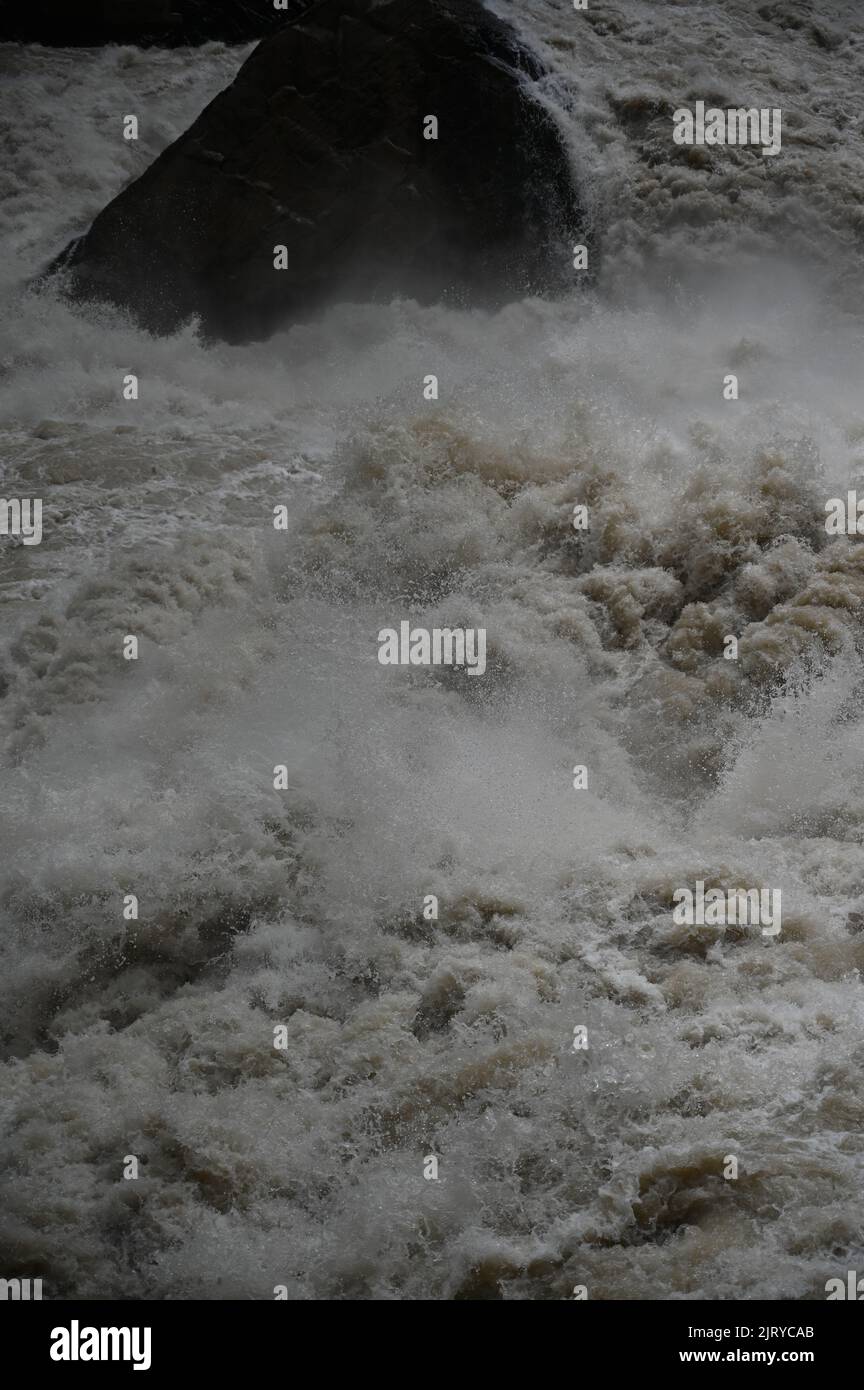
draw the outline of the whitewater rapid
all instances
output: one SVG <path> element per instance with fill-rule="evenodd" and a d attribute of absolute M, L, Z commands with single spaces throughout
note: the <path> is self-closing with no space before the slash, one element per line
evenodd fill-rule
<path fill-rule="evenodd" d="M 589 21 L 550 0 L 501 4 L 549 71 L 537 94 L 560 120 L 602 256 L 596 288 L 553 302 L 526 299 L 495 313 L 343 303 L 258 345 L 204 345 L 194 330 L 152 339 L 115 312 L 76 308 L 27 282 L 230 81 L 248 49 L 58 51 L 2 45 L 2 103 L 0 429 L 4 494 L 44 498 L 42 545 L 4 547 L 0 921 L 3 1115 L 0 1274 L 44 1277 L 47 1297 L 270 1298 L 280 1284 L 296 1299 L 563 1299 L 584 1284 L 592 1299 L 824 1298 L 825 1280 L 864 1267 L 861 1208 L 864 1096 L 864 737 L 860 636 L 864 548 L 824 535 L 824 500 L 864 481 L 860 233 L 864 172 L 857 66 L 864 30 L 854 4 L 748 5 L 592 4 Z M 671 147 L 669 111 L 693 97 L 784 107 L 784 151 L 770 170 L 750 151 L 723 151 L 709 171 Z M 379 666 L 377 632 L 403 619 L 486 628 L 490 662 L 482 681 Z M 672 893 L 697 881 L 783 888 L 783 936 L 672 924 Z M 579 537 L 570 522 L 577 502 L 591 506 L 591 531 Z M 138 146 L 120 138 L 125 112 L 141 116 Z M 121 659 L 125 633 L 139 634 L 139 662 Z M 125 373 L 139 375 L 139 402 L 122 399 Z M 740 375 L 740 400 L 722 399 L 726 373 Z M 739 636 L 739 661 L 722 659 L 724 633 Z M 426 373 L 440 377 L 440 401 L 423 400 Z M 123 921 L 126 894 L 138 896 L 140 920 Z M 291 529 L 274 531 L 273 506 L 285 504 Z M 589 1051 L 573 1052 L 575 1026 L 588 1026 Z M 425 895 L 439 897 L 439 921 L 422 918 Z M 140 1157 L 140 1178 L 123 1180 L 125 1156 Z M 575 764 L 589 768 L 588 791 L 573 790 Z M 288 791 L 273 790 L 274 766 L 287 767 Z"/>

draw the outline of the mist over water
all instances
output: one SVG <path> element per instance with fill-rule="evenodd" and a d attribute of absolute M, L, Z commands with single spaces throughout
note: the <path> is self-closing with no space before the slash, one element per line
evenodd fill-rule
<path fill-rule="evenodd" d="M 864 1088 L 864 740 L 860 628 L 864 547 L 824 534 L 824 501 L 864 482 L 860 212 L 864 181 L 859 92 L 864 23 L 855 4 L 796 5 L 797 28 L 760 16 L 749 3 L 592 5 L 587 18 L 549 0 L 499 4 L 549 69 L 538 93 L 560 120 L 601 251 L 597 287 L 556 301 L 517 301 L 496 314 L 393 304 L 334 304 L 322 317 L 246 347 L 202 343 L 195 326 L 154 339 L 117 314 L 26 289 L 27 282 L 232 79 L 248 48 L 68 50 L 2 46 L 4 163 L 0 405 L 3 495 L 44 498 L 43 544 L 4 547 L 0 932 L 4 1115 L 0 1270 L 44 1277 L 48 1297 L 271 1298 L 278 1283 L 298 1299 L 564 1299 L 581 1283 L 595 1299 L 824 1299 L 825 1280 L 861 1267 Z M 783 108 L 783 154 L 715 148 L 707 168 L 671 143 L 671 110 L 697 100 Z M 485 627 L 489 665 L 483 678 L 378 665 L 377 632 L 406 618 L 421 626 Z M 673 925 L 672 892 L 697 882 L 783 889 L 783 932 Z M 143 114 L 138 145 L 118 137 L 125 111 Z M 140 635 L 139 662 L 121 660 L 123 634 Z M 572 530 L 574 504 L 590 505 L 591 531 Z M 124 373 L 139 374 L 140 401 L 122 400 Z M 440 376 L 440 402 L 422 400 L 425 374 Z M 126 1154 L 142 1159 L 138 1182 L 121 1180 Z M 139 896 L 140 921 L 122 921 L 126 893 Z M 740 401 L 722 399 L 728 372 L 741 379 Z M 286 504 L 292 529 L 274 531 L 273 506 Z M 423 1181 L 423 1156 L 435 1153 L 440 1181 Z M 722 659 L 727 633 L 739 636 L 739 661 Z M 589 790 L 572 790 L 575 764 L 589 768 Z M 437 923 L 421 916 L 428 893 L 441 900 Z M 287 765 L 289 790 L 273 791 L 274 765 Z M 589 1027 L 589 1051 L 571 1050 L 578 1024 Z"/>

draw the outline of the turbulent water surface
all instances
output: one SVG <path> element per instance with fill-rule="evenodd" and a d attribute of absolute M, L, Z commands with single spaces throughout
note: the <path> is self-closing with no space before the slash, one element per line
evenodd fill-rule
<path fill-rule="evenodd" d="M 248 48 L 55 50 L 3 46 L 0 379 L 4 495 L 44 498 L 43 544 L 3 546 L 2 1000 L 2 1273 L 43 1276 L 50 1297 L 271 1298 L 278 1283 L 299 1299 L 565 1299 L 579 1283 L 596 1299 L 824 1298 L 824 1280 L 861 1266 L 864 1088 L 864 680 L 860 646 L 864 545 L 824 534 L 824 500 L 864 481 L 861 62 L 864 26 L 857 3 L 595 3 L 582 15 L 555 0 L 501 3 L 549 72 L 537 94 L 560 120 L 602 258 L 595 288 L 557 302 L 517 301 L 495 315 L 394 304 L 336 304 L 319 320 L 246 347 L 202 344 L 193 323 L 174 338 L 151 339 L 122 318 L 23 287 L 232 77 Z M 487 628 L 490 666 L 483 678 L 378 665 L 377 630 L 402 621 Z M 681 149 L 671 142 L 671 110 L 696 101 L 783 108 L 783 152 Z M 672 892 L 695 882 L 783 889 L 783 934 L 673 924 Z M 141 141 L 120 138 L 125 112 L 139 113 Z M 590 533 L 570 525 L 577 502 L 591 507 Z M 124 634 L 140 636 L 138 663 L 121 659 Z M 122 400 L 125 373 L 139 374 L 140 401 Z M 440 376 L 440 401 L 423 401 L 425 374 Z M 722 399 L 728 372 L 740 376 L 740 400 Z M 723 660 L 724 635 L 739 636 L 739 661 Z M 123 1181 L 125 1155 L 140 1157 L 139 1180 Z M 290 531 L 273 529 L 275 505 L 289 507 Z M 589 790 L 573 790 L 574 765 L 589 768 Z M 572 1049 L 576 1025 L 588 1025 L 589 1051 Z M 139 921 L 121 915 L 128 893 L 139 897 Z M 275 765 L 287 765 L 289 790 L 273 790 Z M 440 897 L 439 920 L 421 914 L 428 893 Z M 428 1154 L 439 1156 L 439 1181 L 422 1176 Z"/>

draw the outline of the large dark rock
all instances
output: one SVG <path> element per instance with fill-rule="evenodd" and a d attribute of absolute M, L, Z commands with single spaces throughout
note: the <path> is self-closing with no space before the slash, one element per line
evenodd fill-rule
<path fill-rule="evenodd" d="M 522 76 L 538 75 L 509 28 L 474 0 L 324 0 L 255 49 L 230 87 L 216 98 L 188 131 L 99 215 L 89 232 L 64 255 L 70 287 L 78 297 L 105 299 L 131 310 L 149 329 L 167 332 L 197 314 L 206 333 L 235 340 L 264 336 L 282 321 L 308 316 L 335 297 L 367 300 L 401 294 L 432 301 L 491 304 L 573 285 L 572 244 L 578 222 L 568 162 L 554 121 L 526 94 Z M 424 139 L 423 120 L 429 114 L 439 119 L 439 140 Z M 275 245 L 287 246 L 288 269 L 274 270 Z"/>
<path fill-rule="evenodd" d="M 130 43 L 139 46 L 195 45 L 206 41 L 247 42 L 283 28 L 286 21 L 310 6 L 315 0 L 287 0 L 286 10 L 274 10 L 272 0 L 0 0 L 0 39 L 57 46 L 89 46 L 110 43 Z"/>

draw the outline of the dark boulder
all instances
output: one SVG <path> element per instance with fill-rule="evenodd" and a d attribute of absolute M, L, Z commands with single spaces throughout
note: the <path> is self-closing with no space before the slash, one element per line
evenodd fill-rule
<path fill-rule="evenodd" d="M 150 330 L 165 333 L 197 314 L 207 335 L 239 340 L 265 336 L 282 322 L 309 316 L 333 299 L 374 300 L 401 294 L 429 302 L 494 305 L 531 292 L 553 292 L 573 286 L 572 243 L 578 228 L 575 195 L 564 147 L 552 118 L 527 94 L 523 79 L 540 75 L 509 28 L 474 0 L 324 0 L 256 48 L 231 86 L 216 98 L 188 131 L 98 216 L 90 230 L 61 259 L 70 289 L 78 297 L 107 300 L 129 310 Z M 424 117 L 438 117 L 438 140 L 424 139 Z M 274 246 L 287 246 L 287 269 L 274 269 Z"/>

